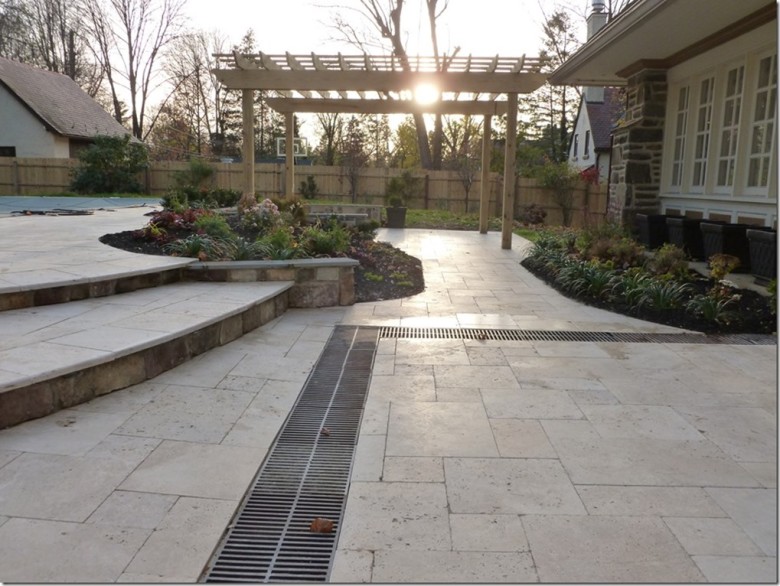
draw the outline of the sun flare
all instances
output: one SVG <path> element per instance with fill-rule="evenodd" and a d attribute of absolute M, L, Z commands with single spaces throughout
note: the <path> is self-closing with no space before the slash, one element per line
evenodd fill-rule
<path fill-rule="evenodd" d="M 415 102 L 425 105 L 439 101 L 439 91 L 437 87 L 431 84 L 424 83 L 417 86 L 414 91 Z"/>

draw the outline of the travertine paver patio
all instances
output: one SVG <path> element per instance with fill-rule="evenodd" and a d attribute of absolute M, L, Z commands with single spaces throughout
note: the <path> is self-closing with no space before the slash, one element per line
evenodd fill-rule
<path fill-rule="evenodd" d="M 376 356 L 332 581 L 415 582 L 610 582 L 776 582 L 777 346 L 749 346 L 382 339 Z M 524 241 L 516 238 L 514 251 L 500 251 L 499 235 L 405 230 L 379 233 L 424 261 L 427 289 L 407 299 L 320 310 L 292 310 L 271 323 L 145 383 L 0 432 L 0 581 L 192 582 L 197 580 L 335 324 L 410 325 L 657 332 L 674 330 L 587 307 L 560 297 L 518 265 Z M 102 250 L 91 228 L 78 248 L 80 255 Z M 143 221 L 139 212 L 122 211 L 127 230 Z M 2 227 L 13 243 L 14 219 L 4 219 Z M 35 224 L 42 233 L 55 224 L 37 217 Z M 36 269 L 47 270 L 40 259 L 48 253 L 35 249 Z M 73 239 L 50 234 L 54 246 Z M 130 262 L 112 251 L 110 263 Z M 123 223 L 112 219 L 111 232 Z M 24 231 L 34 223 L 24 217 Z"/>

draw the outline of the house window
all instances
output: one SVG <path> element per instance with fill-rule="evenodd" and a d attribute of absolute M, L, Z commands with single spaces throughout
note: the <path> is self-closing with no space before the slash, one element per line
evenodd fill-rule
<path fill-rule="evenodd" d="M 754 188 L 764 188 L 768 186 L 775 118 L 777 84 L 776 55 L 760 59 L 753 119 L 750 131 L 750 142 L 747 186 Z"/>
<path fill-rule="evenodd" d="M 589 158 L 590 154 L 590 131 L 586 130 L 585 134 L 584 147 L 584 151 L 583 158 Z"/>
<path fill-rule="evenodd" d="M 575 134 L 574 136 L 573 149 L 573 158 L 576 159 L 578 158 L 579 146 L 579 134 Z"/>
<path fill-rule="evenodd" d="M 736 68 L 729 70 L 726 76 L 726 84 L 723 111 L 722 126 L 720 136 L 720 148 L 718 162 L 717 185 L 723 187 L 733 187 L 736 162 L 739 131 L 739 126 L 744 78 L 744 65 Z"/>
<path fill-rule="evenodd" d="M 709 151 L 710 134 L 713 104 L 713 94 L 714 78 L 703 79 L 700 85 L 699 102 L 697 114 L 694 155 L 693 175 L 692 186 L 702 187 L 705 183 L 707 167 L 707 158 Z"/>
<path fill-rule="evenodd" d="M 685 142 L 687 130 L 689 90 L 689 86 L 684 86 L 679 89 L 677 104 L 677 111 L 675 116 L 674 145 L 672 164 L 672 169 L 671 186 L 680 187 L 682 181 L 683 163 L 685 152 Z"/>
<path fill-rule="evenodd" d="M 0 146 L 0 157 L 16 157 L 16 146 Z"/>

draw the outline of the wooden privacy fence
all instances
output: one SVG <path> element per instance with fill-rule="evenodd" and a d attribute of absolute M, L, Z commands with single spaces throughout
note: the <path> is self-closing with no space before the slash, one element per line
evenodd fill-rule
<path fill-rule="evenodd" d="M 68 192 L 71 179 L 71 171 L 78 166 L 78 160 L 57 158 L 0 158 L 0 195 L 42 195 Z M 463 181 L 456 171 L 418 171 L 412 173 L 423 179 L 420 195 L 407 203 L 411 208 L 447 210 L 457 213 L 478 212 L 481 189 L 479 174 L 474 180 L 467 196 Z M 338 166 L 296 166 L 296 193 L 300 192 L 300 182 L 312 175 L 318 187 L 318 198 L 347 203 L 351 202 L 351 188 L 346 169 Z M 576 227 L 601 223 L 606 216 L 607 202 L 607 185 L 583 185 L 574 192 L 572 225 Z M 536 204 L 547 211 L 546 225 L 561 225 L 562 213 L 549 191 L 539 187 L 533 179 L 519 178 L 517 182 L 515 213 L 516 218 L 529 204 Z M 366 168 L 361 170 L 358 181 L 356 203 L 383 205 L 388 180 L 401 175 L 402 170 L 389 168 Z M 149 195 L 162 196 L 173 186 L 174 173 L 188 169 L 188 163 L 154 161 L 141 178 Z M 255 178 L 256 192 L 265 197 L 283 196 L 285 192 L 284 163 L 262 163 L 256 165 Z M 210 163 L 216 170 L 213 187 L 241 190 L 243 186 L 242 165 L 233 163 Z M 498 173 L 490 173 L 490 216 L 500 216 L 502 208 L 502 176 Z"/>

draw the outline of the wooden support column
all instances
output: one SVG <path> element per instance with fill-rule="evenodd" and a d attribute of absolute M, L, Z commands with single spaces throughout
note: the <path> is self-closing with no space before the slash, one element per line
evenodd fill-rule
<path fill-rule="evenodd" d="M 492 116 L 486 115 L 483 122 L 482 164 L 480 202 L 479 228 L 480 234 L 486 234 L 488 230 L 490 194 L 489 176 L 492 146 L 491 129 Z"/>
<path fill-rule="evenodd" d="M 255 180 L 254 165 L 255 161 L 254 136 L 254 131 L 253 90 L 249 89 L 242 89 L 242 119 L 243 141 L 242 150 L 244 187 L 243 194 L 254 197 L 255 191 Z"/>
<path fill-rule="evenodd" d="M 285 114 L 286 135 L 285 150 L 285 197 L 289 199 L 293 198 L 295 190 L 294 153 L 294 113 L 290 112 Z"/>
<path fill-rule="evenodd" d="M 503 192 L 503 208 L 501 249 L 511 249 L 512 243 L 512 233 L 515 199 L 516 177 L 516 149 L 518 97 L 517 93 L 508 93 L 507 109 L 506 143 L 505 154 Z"/>

